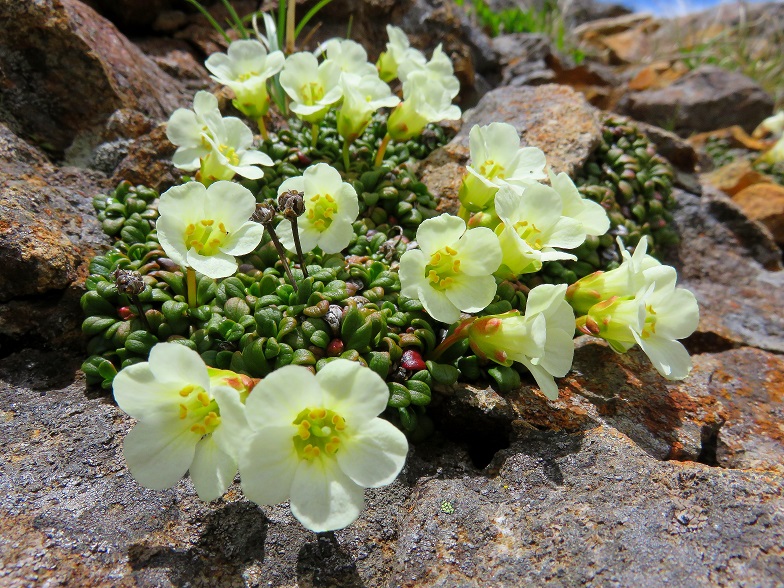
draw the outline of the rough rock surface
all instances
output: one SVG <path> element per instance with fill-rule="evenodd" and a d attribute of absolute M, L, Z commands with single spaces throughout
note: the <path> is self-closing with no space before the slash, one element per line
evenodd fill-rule
<path fill-rule="evenodd" d="M 2 0 L 0 4 L 0 67 L 4 75 L 4 82 L 0 87 L 0 118 L 17 134 L 31 140 L 59 156 L 76 141 L 74 148 L 90 149 L 97 142 L 94 135 L 117 108 L 130 108 L 156 118 L 165 118 L 177 107 L 190 101 L 180 83 L 164 72 L 116 29 L 111 23 L 77 0 L 43 0 L 39 2 L 21 2 Z"/>
<path fill-rule="evenodd" d="M 758 221 L 765 225 L 771 233 L 775 241 L 784 246 L 784 187 L 770 183 L 759 183 L 744 188 L 733 197 L 733 201 L 740 206 L 744 213 L 750 218 Z"/>
<path fill-rule="evenodd" d="M 521 146 L 537 146 L 547 154 L 548 163 L 554 171 L 572 173 L 583 165 L 601 139 L 601 129 L 597 119 L 596 110 L 587 103 L 582 95 L 567 87 L 548 84 L 536 87 L 499 88 L 485 95 L 476 107 L 464 113 L 462 128 L 455 138 L 448 144 L 432 153 L 422 165 L 421 176 L 432 192 L 442 199 L 439 206 L 443 211 L 457 210 L 459 203 L 457 197 L 465 166 L 470 156 L 468 142 L 470 129 L 475 125 L 486 125 L 492 122 L 505 122 L 513 125 L 521 136 Z"/>
<path fill-rule="evenodd" d="M 623 111 L 634 118 L 666 128 L 671 128 L 682 135 L 707 131 L 737 124 L 750 133 L 761 121 L 773 112 L 773 100 L 756 83 L 740 73 L 732 72 L 713 66 L 702 66 L 680 78 L 665 88 L 628 94 L 626 102 L 622 106 Z"/>
<path fill-rule="evenodd" d="M 0 268 L 0 347 L 11 341 L 25 341 L 29 345 L 42 341 L 62 345 L 82 342 L 77 333 L 82 320 L 78 303 L 79 292 L 70 288 L 79 278 L 85 276 L 88 260 L 107 242 L 92 209 L 92 197 L 109 187 L 103 176 L 87 170 L 55 167 L 36 149 L 17 137 L 4 125 L 0 124 Z"/>
<path fill-rule="evenodd" d="M 108 399 L 88 393 L 75 371 L 79 362 L 29 351 L 0 360 L 0 428 L 5 444 L 0 470 L 0 580 L 4 585 L 183 586 L 446 586 L 512 585 L 539 581 L 563 587 L 588 582 L 625 585 L 730 584 L 741 575 L 749 585 L 773 586 L 784 572 L 782 477 L 774 472 L 713 468 L 699 463 L 658 462 L 619 430 L 593 422 L 579 430 L 543 431 L 519 426 L 485 469 L 477 469 L 459 445 L 436 438 L 416 448 L 400 478 L 390 488 L 367 492 L 367 507 L 356 524 L 333 535 L 317 536 L 300 528 L 285 506 L 259 508 L 242 500 L 236 485 L 220 501 L 199 503 L 188 480 L 165 492 L 141 489 L 127 473 L 121 455 L 121 439 L 132 423 Z M 468 429 L 461 437 L 469 446 L 482 444 L 481 432 Z"/>

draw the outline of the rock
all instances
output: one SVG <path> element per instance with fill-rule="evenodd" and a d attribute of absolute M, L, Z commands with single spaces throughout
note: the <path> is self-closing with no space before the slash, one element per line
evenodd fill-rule
<path fill-rule="evenodd" d="M 518 425 L 486 469 L 478 469 L 461 446 L 437 437 L 414 448 L 402 475 L 390 487 L 366 491 L 366 508 L 355 523 L 331 536 L 309 533 L 293 519 L 286 504 L 262 508 L 245 501 L 236 483 L 222 499 L 202 504 L 187 479 L 168 491 L 142 489 L 128 473 L 121 453 L 122 439 L 133 422 L 103 396 L 85 392 L 83 380 L 75 373 L 79 360 L 58 354 L 27 351 L 0 359 L 0 430 L 4 468 L 0 481 L 0 573 L 5 584 L 120 586 L 200 585 L 205 586 L 283 585 L 380 586 L 511 585 L 541 581 L 558 586 L 590 582 L 648 586 L 669 581 L 699 585 L 731 584 L 739 572 L 733 562 L 746 561 L 743 578 L 754 585 L 773 585 L 784 572 L 777 548 L 784 539 L 782 479 L 778 471 L 757 472 L 654 459 L 624 434 L 606 425 L 591 424 L 578 431 L 541 431 Z M 474 431 L 462 437 L 461 443 L 482 443 Z"/>
<path fill-rule="evenodd" d="M 491 477 L 443 476 L 420 480 L 414 487 L 407 508 L 399 519 L 399 536 L 391 584 L 402 586 L 503 586 L 537 584 L 557 586 L 598 585 L 645 586 L 674 585 L 708 586 L 737 583 L 738 573 L 751 584 L 774 586 L 784 570 L 778 547 L 782 539 L 782 481 L 780 476 L 652 460 L 625 436 L 604 426 L 577 434 L 530 431 L 500 453 L 488 469 Z"/>
<path fill-rule="evenodd" d="M 634 13 L 611 18 L 601 19 L 585 23 L 577 27 L 573 31 L 574 36 L 584 45 L 591 48 L 591 52 L 606 63 L 619 64 L 638 62 L 640 57 L 650 51 L 649 35 L 659 27 L 659 23 L 650 14 L 644 13 Z"/>
<path fill-rule="evenodd" d="M 745 188 L 733 196 L 733 200 L 749 218 L 760 222 L 766 226 L 777 243 L 784 246 L 784 187 L 771 183 L 758 183 Z"/>
<path fill-rule="evenodd" d="M 213 83 L 209 77 L 209 73 L 203 66 L 203 60 L 200 55 L 198 60 L 189 44 L 183 40 L 155 37 L 136 40 L 136 44 L 164 72 L 182 83 L 190 95 L 200 90 L 208 89 Z"/>
<path fill-rule="evenodd" d="M 694 292 L 700 305 L 701 317 L 697 334 L 693 335 L 695 346 L 700 338 L 709 349 L 725 349 L 737 346 L 751 346 L 779 353 L 784 352 L 784 316 L 781 312 L 784 281 L 781 250 L 776 246 L 768 232 L 758 224 L 748 219 L 730 199 L 706 184 L 701 198 L 679 190 L 674 191 L 680 207 L 674 213 L 681 241 L 669 262 L 678 268 L 681 284 Z"/>
<path fill-rule="evenodd" d="M 636 119 L 662 127 L 674 129 L 680 135 L 713 130 L 717 128 L 737 124 L 750 133 L 761 121 L 773 112 L 773 100 L 757 84 L 742 74 L 725 70 L 714 66 L 701 66 L 662 89 L 630 93 L 621 106 L 622 112 Z"/>
<path fill-rule="evenodd" d="M 456 211 L 459 205 L 457 196 L 469 155 L 468 136 L 472 125 L 485 125 L 495 121 L 509 123 L 516 127 L 521 136 L 521 146 L 536 146 L 545 152 L 549 164 L 554 171 L 572 174 L 584 164 L 587 158 L 601 140 L 601 130 L 595 110 L 585 100 L 583 96 L 565 86 L 545 85 L 536 87 L 500 88 L 486 94 L 475 108 L 464 113 L 462 128 L 456 137 L 448 144 L 432 153 L 423 163 L 420 171 L 422 180 L 434 195 L 441 197 L 439 209 L 445 211 Z"/>
<path fill-rule="evenodd" d="M 698 155 L 694 148 L 686 141 L 681 138 L 677 135 L 659 127 L 645 123 L 634 121 L 637 128 L 644 133 L 649 140 L 655 144 L 658 154 L 666 158 L 673 166 L 679 170 L 688 173 L 694 173 L 698 162 Z"/>
<path fill-rule="evenodd" d="M 125 179 L 135 185 L 142 184 L 161 192 L 180 182 L 183 173 L 173 166 L 171 159 L 176 148 L 168 139 L 166 135 L 166 128 L 164 123 L 126 146 L 125 154 L 113 170 L 112 182 L 116 185 Z"/>
<path fill-rule="evenodd" d="M 734 196 L 750 186 L 763 182 L 769 181 L 768 177 L 754 169 L 751 162 L 747 159 L 740 159 L 731 162 L 701 176 L 703 181 L 709 184 L 729 196 Z"/>
<path fill-rule="evenodd" d="M 664 88 L 687 73 L 689 71 L 682 62 L 678 61 L 673 62 L 667 61 L 658 61 L 641 68 L 628 83 L 628 89 L 632 91 L 639 91 Z"/>
<path fill-rule="evenodd" d="M 180 83 L 162 71 L 108 21 L 77 0 L 44 0 L 34 3 L 5 0 L 0 3 L 0 51 L 0 66 L 6 79 L 0 89 L 0 118 L 17 134 L 31 140 L 59 157 L 69 148 L 87 153 L 82 159 L 89 159 L 89 151 L 98 141 L 98 134 L 111 114 L 119 108 L 129 108 L 159 119 L 167 118 L 176 107 L 187 104 L 191 100 Z"/>
<path fill-rule="evenodd" d="M 94 172 L 73 168 L 56 168 L 37 150 L 14 135 L 0 123 L 0 266 L 4 267 L 0 275 L 0 341 L 15 345 L 22 341 L 28 344 L 69 345 L 77 347 L 81 345 L 80 324 L 83 319 L 78 303 L 80 293 L 74 284 L 87 273 L 88 260 L 106 244 L 106 239 L 92 209 L 92 197 L 109 188 L 104 177 Z"/>
<path fill-rule="evenodd" d="M 157 16 L 173 4 L 172 0 L 90 0 L 90 4 L 99 12 L 120 28 L 136 30 L 147 28 L 155 21 Z"/>
<path fill-rule="evenodd" d="M 512 86 L 537 85 L 554 81 L 555 74 L 549 67 L 546 61 L 552 54 L 549 36 L 539 33 L 515 33 L 500 35 L 492 40 L 493 49 L 498 53 L 501 70 L 501 86 Z"/>

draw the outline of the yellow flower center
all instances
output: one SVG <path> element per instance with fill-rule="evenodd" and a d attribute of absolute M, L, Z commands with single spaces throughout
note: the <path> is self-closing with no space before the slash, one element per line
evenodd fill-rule
<path fill-rule="evenodd" d="M 460 272 L 460 261 L 457 257 L 457 251 L 449 246 L 446 246 L 435 253 L 431 256 L 430 261 L 425 268 L 425 273 L 434 288 L 443 292 L 453 284 L 455 278 Z"/>
<path fill-rule="evenodd" d="M 333 456 L 340 448 L 342 436 L 346 426 L 345 420 L 338 414 L 330 410 L 322 408 L 306 408 L 298 414 L 293 423 L 297 428 L 297 433 L 293 438 L 294 445 L 300 459 L 312 460 L 321 457 Z"/>
<path fill-rule="evenodd" d="M 325 91 L 324 87 L 318 82 L 309 82 L 300 87 L 300 94 L 302 103 L 306 105 L 313 105 L 323 98 Z"/>
<path fill-rule="evenodd" d="M 646 305 L 646 315 L 644 325 L 641 334 L 642 339 L 646 339 L 655 333 L 655 329 L 657 320 L 656 313 L 651 305 Z"/>
<path fill-rule="evenodd" d="M 225 156 L 228 161 L 229 165 L 236 166 L 240 164 L 240 158 L 233 147 L 222 144 L 219 147 L 220 152 Z"/>
<path fill-rule="evenodd" d="M 197 223 L 192 223 L 187 226 L 185 232 L 186 242 L 189 247 L 196 250 L 199 254 L 207 256 L 214 255 L 225 240 L 229 233 L 225 226 L 222 222 L 215 225 L 215 220 L 211 219 L 204 219 Z"/>
<path fill-rule="evenodd" d="M 514 224 L 514 229 L 520 238 L 527 242 L 534 250 L 540 250 L 543 248 L 544 244 L 541 239 L 543 232 L 537 228 L 534 224 L 527 221 L 520 221 Z"/>
<path fill-rule="evenodd" d="M 318 231 L 323 232 L 329 228 L 338 210 L 337 202 L 333 196 L 329 194 L 317 194 L 311 197 L 307 203 L 305 216 Z"/>
<path fill-rule="evenodd" d="M 217 403 L 203 388 L 193 385 L 189 385 L 179 391 L 179 395 L 182 399 L 179 405 L 179 416 L 180 420 L 191 419 L 195 422 L 190 426 L 190 431 L 200 436 L 212 433 L 221 424 L 220 412 Z"/>
<path fill-rule="evenodd" d="M 260 75 L 260 73 L 255 71 L 251 71 L 251 72 L 242 73 L 237 77 L 237 81 L 243 82 Z"/>
<path fill-rule="evenodd" d="M 491 159 L 487 159 L 479 168 L 479 171 L 482 176 L 488 179 L 492 179 L 496 178 L 503 179 L 505 176 L 505 169 L 503 166 Z"/>

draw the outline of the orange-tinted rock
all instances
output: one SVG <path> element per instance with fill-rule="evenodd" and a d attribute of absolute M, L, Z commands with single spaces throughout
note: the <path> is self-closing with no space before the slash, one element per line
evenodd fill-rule
<path fill-rule="evenodd" d="M 745 159 L 739 159 L 701 176 L 703 180 L 730 196 L 734 196 L 746 188 L 755 184 L 769 181 L 768 176 L 756 171 L 752 166 L 751 162 Z"/>
<path fill-rule="evenodd" d="M 116 184 L 125 179 L 135 185 L 142 184 L 162 192 L 178 182 L 183 175 L 172 163 L 171 158 L 176 148 L 166 137 L 165 125 L 160 125 L 147 134 L 140 137 L 128 145 L 128 153 L 119 163 L 113 172 L 112 181 Z"/>
<path fill-rule="evenodd" d="M 759 221 L 769 229 L 774 239 L 778 243 L 784 246 L 784 187 L 771 183 L 758 183 L 745 188 L 733 196 L 733 201 L 740 206 L 743 211 L 749 218 Z"/>

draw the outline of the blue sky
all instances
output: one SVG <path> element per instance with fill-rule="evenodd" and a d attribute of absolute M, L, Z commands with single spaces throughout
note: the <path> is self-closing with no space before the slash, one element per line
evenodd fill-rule
<path fill-rule="evenodd" d="M 728 3 L 727 0 L 616 0 L 621 4 L 625 5 L 639 12 L 651 12 L 663 16 L 676 16 L 705 9 L 723 3 Z M 729 0 L 729 3 L 734 3 L 734 0 Z M 762 0 L 750 0 L 753 2 Z"/>

